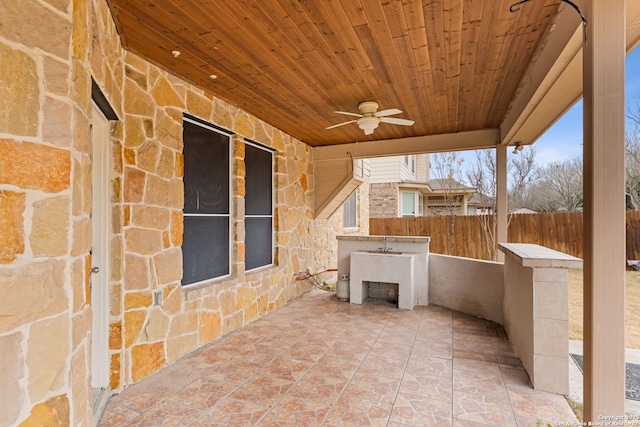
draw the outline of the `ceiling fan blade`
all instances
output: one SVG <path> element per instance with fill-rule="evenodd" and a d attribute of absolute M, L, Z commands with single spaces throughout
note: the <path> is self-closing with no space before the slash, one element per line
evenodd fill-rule
<path fill-rule="evenodd" d="M 399 118 L 380 117 L 380 122 L 398 125 L 408 126 L 412 126 L 415 122 L 416 121 Z"/>
<path fill-rule="evenodd" d="M 340 126 L 357 122 L 357 120 L 353 120 L 345 122 L 344 122 L 334 125 L 324 128 L 326 129 L 330 129 L 335 128 Z"/>
<path fill-rule="evenodd" d="M 334 113 L 340 114 L 353 116 L 358 117 L 363 117 L 363 115 L 358 113 L 354 113 L 341 111 L 334 111 Z"/>
<path fill-rule="evenodd" d="M 389 109 L 380 111 L 374 114 L 374 115 L 378 117 L 383 117 L 398 114 L 402 113 L 402 110 L 400 110 L 395 108 L 393 109 Z"/>

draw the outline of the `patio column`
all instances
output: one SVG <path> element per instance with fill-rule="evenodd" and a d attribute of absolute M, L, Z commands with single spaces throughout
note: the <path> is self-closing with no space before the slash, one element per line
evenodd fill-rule
<path fill-rule="evenodd" d="M 599 421 L 598 416 L 624 415 L 625 395 L 625 242 L 625 142 L 624 119 L 625 115 L 624 94 L 625 38 L 625 0 L 590 0 L 584 2 L 584 11 L 588 24 L 587 31 L 588 39 L 584 49 L 583 77 L 584 93 L 584 360 L 584 421 Z"/>
<path fill-rule="evenodd" d="M 508 225 L 507 194 L 507 145 L 499 144 L 496 148 L 496 219 L 497 223 L 496 230 L 496 241 L 497 261 L 504 262 L 504 253 L 497 250 L 497 243 L 508 243 L 507 229 Z"/>

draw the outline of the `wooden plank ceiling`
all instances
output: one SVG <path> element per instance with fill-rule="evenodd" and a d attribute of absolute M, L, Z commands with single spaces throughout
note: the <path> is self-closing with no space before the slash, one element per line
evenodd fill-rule
<path fill-rule="evenodd" d="M 522 78 L 558 8 L 559 0 L 534 0 L 522 5 L 519 13 L 509 13 L 509 7 L 515 0 L 314 0 L 108 0 L 125 48 L 142 56 L 313 146 L 459 132 L 499 127 Z M 369 137 L 355 123 L 328 130 L 324 128 L 354 118 L 333 113 L 334 110 L 357 112 L 361 101 L 377 101 L 381 109 L 400 108 L 404 113 L 393 117 L 416 120 L 411 128 L 382 123 Z M 171 53 L 175 50 L 182 52 L 176 59 Z"/>

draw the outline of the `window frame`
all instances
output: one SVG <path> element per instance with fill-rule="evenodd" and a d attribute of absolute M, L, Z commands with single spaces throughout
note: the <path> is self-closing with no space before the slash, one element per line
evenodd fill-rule
<path fill-rule="evenodd" d="M 343 205 L 343 229 L 357 229 L 359 226 L 359 214 L 358 216 L 359 208 L 359 191 L 356 189 L 345 201 Z M 353 209 L 354 221 L 355 225 L 347 225 L 347 210 L 349 201 L 353 198 L 355 200 Z"/>
<path fill-rule="evenodd" d="M 259 214 L 257 215 L 247 213 L 245 208 L 244 218 L 245 230 L 245 273 L 250 273 L 262 269 L 270 267 L 275 265 L 275 253 L 276 233 L 274 220 L 276 202 L 275 197 L 276 193 L 275 184 L 275 150 L 250 139 L 244 138 L 244 144 L 264 151 L 270 154 L 271 160 L 271 202 L 270 215 Z M 270 262 L 266 264 L 246 269 L 247 257 L 247 240 L 246 219 L 249 218 L 270 218 L 271 242 Z M 246 189 L 245 187 L 245 207 L 247 196 Z M 248 170 L 246 163 L 245 164 L 245 170 Z M 245 161 L 246 159 L 246 150 L 245 152 Z"/>
<path fill-rule="evenodd" d="M 228 217 L 228 235 L 227 248 L 228 258 L 227 273 L 222 275 L 208 278 L 189 283 L 183 283 L 184 277 L 184 261 L 182 271 L 181 286 L 185 289 L 197 287 L 210 283 L 227 279 L 232 276 L 233 256 L 233 224 L 235 215 L 233 208 L 233 187 L 232 183 L 233 177 L 232 145 L 233 141 L 234 133 L 225 129 L 187 114 L 183 114 L 183 133 L 184 131 L 184 121 L 227 137 L 228 169 L 228 214 L 210 214 L 186 213 L 183 205 L 183 240 L 181 250 L 184 245 L 184 217 L 191 217 L 205 216 L 216 217 Z M 187 172 L 186 166 L 182 177 L 184 185 L 184 178 Z M 183 138 L 183 156 L 184 154 L 184 148 L 187 143 Z"/>

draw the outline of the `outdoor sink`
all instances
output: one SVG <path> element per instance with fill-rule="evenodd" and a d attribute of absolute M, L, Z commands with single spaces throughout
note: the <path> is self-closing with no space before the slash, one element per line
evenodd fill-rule
<path fill-rule="evenodd" d="M 397 284 L 398 308 L 412 310 L 417 302 L 417 286 L 426 286 L 427 281 L 426 272 L 426 254 L 421 254 L 409 252 L 384 252 L 380 250 L 366 250 L 352 252 L 350 262 L 350 279 L 349 283 L 350 295 L 350 302 L 354 304 L 363 304 L 369 295 L 369 283 L 378 283 Z"/>

